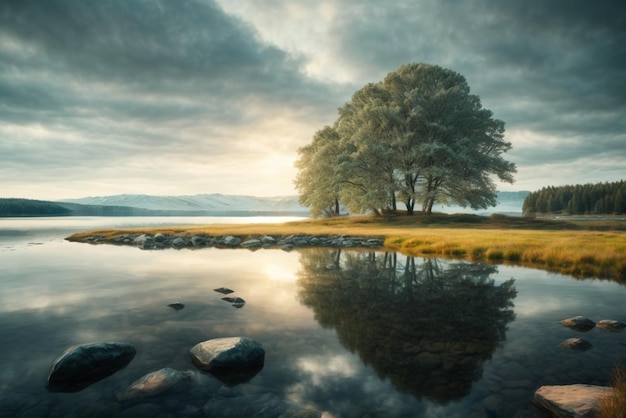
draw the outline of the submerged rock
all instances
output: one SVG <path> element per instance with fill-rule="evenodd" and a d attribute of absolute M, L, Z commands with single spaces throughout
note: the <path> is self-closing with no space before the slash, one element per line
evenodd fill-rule
<path fill-rule="evenodd" d="M 191 380 L 192 372 L 188 370 L 184 372 L 169 368 L 164 368 L 145 375 L 132 383 L 120 399 L 126 401 L 144 398 L 168 392 L 175 392 L 183 390 L 190 384 Z"/>
<path fill-rule="evenodd" d="M 238 303 L 244 304 L 245 302 L 245 300 L 239 297 L 231 298 L 233 297 L 224 297 L 221 299 L 230 303 Z"/>
<path fill-rule="evenodd" d="M 626 324 L 623 323 L 615 320 L 602 320 L 596 323 L 596 327 L 598 327 L 611 332 L 619 332 L 626 328 Z"/>
<path fill-rule="evenodd" d="M 578 338 L 571 338 L 566 340 L 565 340 L 559 345 L 562 347 L 583 351 L 590 349 L 593 345 L 588 341 L 584 339 Z"/>
<path fill-rule="evenodd" d="M 577 316 L 560 321 L 561 325 L 581 331 L 587 331 L 595 327 L 595 322 L 585 317 L 581 316 Z"/>
<path fill-rule="evenodd" d="M 214 291 L 220 293 L 225 294 L 229 294 L 234 292 L 234 291 L 228 288 L 223 287 L 219 287 L 221 288 L 214 289 Z"/>
<path fill-rule="evenodd" d="M 233 307 L 238 308 L 242 308 L 245 304 L 246 303 L 245 300 L 239 297 L 231 298 L 233 297 L 225 297 L 221 299 L 232 304 Z"/>
<path fill-rule="evenodd" d="M 136 354 L 135 348 L 128 344 L 117 342 L 104 342 L 70 347 L 58 358 L 54 362 L 46 384 L 48 390 L 54 392 L 77 392 L 92 384 L 109 376 L 120 370 L 130 363 Z"/>
<path fill-rule="evenodd" d="M 610 387 L 599 386 L 580 384 L 573 385 L 551 386 L 542 386 L 534 393 L 534 402 L 549 411 L 557 417 L 571 417 L 590 418 L 596 416 L 599 411 L 599 400 L 612 394 L 614 389 Z"/>
<path fill-rule="evenodd" d="M 175 302 L 167 305 L 169 307 L 177 311 L 180 310 L 184 309 L 185 305 L 179 302 Z"/>
<path fill-rule="evenodd" d="M 190 350 L 190 355 L 195 365 L 199 368 L 206 371 L 230 371 L 246 369 L 262 366 L 264 362 L 265 351 L 260 342 L 246 337 L 230 337 L 207 340 L 196 345 Z"/>

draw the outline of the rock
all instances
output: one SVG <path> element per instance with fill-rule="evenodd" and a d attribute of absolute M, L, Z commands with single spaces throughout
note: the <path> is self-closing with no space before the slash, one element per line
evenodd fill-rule
<path fill-rule="evenodd" d="M 145 375 L 132 383 L 120 399 L 126 401 L 140 399 L 168 392 L 174 392 L 183 390 L 190 384 L 191 380 L 192 372 L 188 370 L 184 372 L 169 368 L 164 368 Z"/>
<path fill-rule="evenodd" d="M 304 236 L 297 236 L 299 237 L 294 237 L 292 240 L 292 244 L 296 246 L 307 246 L 310 244 L 310 240 L 308 237 Z"/>
<path fill-rule="evenodd" d="M 238 308 L 242 308 L 245 304 L 245 300 L 239 297 L 234 298 L 230 297 L 225 297 L 221 299 L 232 304 L 233 307 Z"/>
<path fill-rule="evenodd" d="M 559 345 L 562 347 L 583 351 L 590 349 L 593 345 L 588 341 L 584 339 L 578 338 L 571 338 L 566 340 L 565 340 Z"/>
<path fill-rule="evenodd" d="M 177 311 L 180 310 L 184 309 L 185 305 L 179 302 L 175 302 L 167 305 L 169 307 Z"/>
<path fill-rule="evenodd" d="M 116 342 L 104 342 L 70 347 L 59 357 L 54 362 L 46 386 L 49 391 L 56 392 L 77 392 L 92 384 L 113 374 L 127 365 L 135 357 L 136 349 L 129 344 Z"/>
<path fill-rule="evenodd" d="M 202 370 L 209 371 L 233 371 L 258 367 L 264 364 L 265 351 L 260 342 L 254 340 L 246 337 L 231 337 L 227 338 L 220 338 L 208 340 L 195 345 L 190 351 L 190 355 L 195 365 Z"/>
<path fill-rule="evenodd" d="M 182 247 L 186 245 L 186 243 L 184 239 L 180 237 L 176 237 L 171 241 L 171 245 L 172 245 L 175 247 Z"/>
<path fill-rule="evenodd" d="M 619 332 L 623 330 L 626 326 L 626 324 L 623 323 L 615 320 L 602 320 L 596 323 L 596 327 L 598 327 L 611 332 Z"/>
<path fill-rule="evenodd" d="M 190 241 L 192 245 L 197 247 L 200 246 L 205 246 L 207 243 L 207 238 L 203 236 L 195 235 L 191 237 Z"/>
<path fill-rule="evenodd" d="M 217 292 L 219 293 L 226 294 L 228 294 L 233 293 L 234 291 L 228 288 L 222 287 L 218 288 L 213 290 Z"/>
<path fill-rule="evenodd" d="M 241 243 L 241 239 L 233 236 L 227 236 L 223 239 L 223 243 L 226 245 L 231 246 L 237 246 Z"/>
<path fill-rule="evenodd" d="M 534 402 L 549 411 L 557 417 L 591 418 L 597 415 L 599 409 L 598 400 L 613 393 L 614 389 L 610 387 L 578 384 L 573 385 L 551 386 L 542 386 L 534 393 Z"/>
<path fill-rule="evenodd" d="M 133 239 L 133 243 L 138 245 L 142 245 L 147 241 L 152 240 L 152 237 L 149 236 L 145 234 L 142 234 Z"/>
<path fill-rule="evenodd" d="M 257 248 L 262 246 L 262 242 L 260 240 L 256 239 L 250 239 L 252 240 L 248 240 L 241 243 L 241 246 L 245 248 Z"/>
<path fill-rule="evenodd" d="M 252 394 L 240 396 L 213 399 L 207 402 L 202 408 L 207 417 L 218 416 L 224 418 L 236 418 L 240 417 L 255 418 L 266 418 L 270 417 L 285 418 L 289 417 L 308 418 L 321 418 L 321 413 L 311 409 L 306 409 L 299 406 L 282 400 L 276 395 L 269 393 L 263 394 Z"/>
<path fill-rule="evenodd" d="M 165 235 L 161 233 L 157 233 L 154 237 L 154 241 L 158 243 L 163 243 L 167 239 Z"/>
<path fill-rule="evenodd" d="M 141 234 L 132 240 L 133 243 L 141 248 L 145 249 L 150 248 L 154 246 L 154 240 L 152 236 L 144 234 Z"/>
<path fill-rule="evenodd" d="M 244 302 L 246 301 L 239 297 L 234 298 L 230 297 L 225 297 L 221 299 L 230 303 L 246 303 Z"/>
<path fill-rule="evenodd" d="M 274 245 L 277 241 L 274 237 L 265 235 L 267 236 L 265 236 L 262 237 L 261 242 L 264 244 Z"/>
<path fill-rule="evenodd" d="M 577 317 L 570 318 L 560 321 L 560 324 L 567 327 L 575 329 L 579 331 L 587 331 L 595 327 L 595 322 L 585 317 L 581 316 L 575 316 Z"/>
<path fill-rule="evenodd" d="M 372 247 L 378 247 L 383 245 L 384 243 L 385 242 L 381 239 L 369 239 L 366 241 L 366 245 Z"/>

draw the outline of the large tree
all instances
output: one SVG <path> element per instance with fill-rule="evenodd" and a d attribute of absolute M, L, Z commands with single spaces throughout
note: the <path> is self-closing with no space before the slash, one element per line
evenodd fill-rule
<path fill-rule="evenodd" d="M 504 160 L 501 155 L 510 149 L 511 144 L 504 140 L 504 122 L 494 119 L 491 111 L 483 108 L 478 96 L 470 94 L 470 89 L 464 77 L 454 71 L 427 64 L 408 64 L 391 73 L 381 82 L 368 84 L 354 94 L 351 100 L 339 109 L 339 116 L 332 129 L 338 136 L 333 170 L 325 170 L 337 187 L 336 194 L 347 209 L 354 213 L 389 211 L 396 211 L 398 199 L 404 203 L 408 213 L 413 213 L 415 204 L 420 202 L 423 212 L 430 214 L 435 203 L 453 203 L 478 209 L 496 205 L 495 178 L 507 182 L 513 182 L 514 164 Z M 309 166 L 316 158 L 309 157 L 310 148 L 303 147 L 297 165 L 300 170 L 315 170 Z M 295 183 L 302 194 L 312 195 L 306 188 L 315 189 L 324 185 L 328 180 L 318 183 L 313 179 L 305 185 L 300 181 Z"/>

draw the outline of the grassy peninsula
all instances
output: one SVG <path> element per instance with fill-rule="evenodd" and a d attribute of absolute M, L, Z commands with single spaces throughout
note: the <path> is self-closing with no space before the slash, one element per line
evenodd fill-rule
<path fill-rule="evenodd" d="M 97 235 L 109 239 L 127 233 L 166 234 L 182 236 L 199 235 L 221 236 L 232 235 L 245 239 L 260 235 L 307 235 L 342 234 L 354 236 L 385 236 L 384 248 L 409 255 L 447 257 L 494 263 L 507 263 L 539 268 L 580 277 L 601 277 L 626 282 L 626 222 L 606 220 L 562 221 L 509 217 L 498 215 L 490 216 L 433 214 L 428 216 L 372 216 L 317 219 L 276 224 L 217 224 L 198 226 L 103 230 L 82 232 L 67 238 L 71 241 L 78 241 L 90 235 Z"/>

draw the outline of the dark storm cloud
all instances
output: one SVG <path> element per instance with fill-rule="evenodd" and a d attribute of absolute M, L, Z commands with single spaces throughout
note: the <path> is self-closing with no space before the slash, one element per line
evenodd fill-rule
<path fill-rule="evenodd" d="M 280 89 L 299 81 L 292 65 L 285 65 L 291 58 L 275 48 L 261 45 L 255 37 L 252 29 L 241 22 L 227 16 L 211 2 L 187 0 L 174 2 L 122 1 L 85 2 L 73 0 L 19 1 L 4 3 L 2 14 L 2 32 L 41 52 L 38 59 L 45 62 L 47 71 L 66 71 L 81 80 L 94 80 L 123 83 L 134 90 L 158 88 L 165 91 L 182 88 L 207 90 L 217 87 L 263 91 Z"/>
<path fill-rule="evenodd" d="M 379 79 L 400 65 L 412 61 L 436 64 L 455 70 L 466 76 L 474 94 L 480 95 L 484 106 L 493 110 L 496 116 L 506 121 L 508 130 L 532 130 L 541 134 L 580 139 L 569 145 L 575 149 L 545 158 L 558 159 L 572 158 L 575 152 L 583 156 L 600 140 L 611 150 L 625 154 L 623 134 L 626 130 L 626 13 L 626 3 L 620 0 L 595 2 L 581 0 L 533 1 L 516 1 L 478 0 L 467 2 L 428 0 L 417 2 L 394 2 L 393 8 L 376 1 L 361 7 L 347 5 L 339 12 L 333 30 L 338 39 L 336 54 L 344 65 L 350 65 L 363 78 L 377 73 Z M 534 150 L 535 161 L 546 155 Z"/>
<path fill-rule="evenodd" d="M 260 43 L 251 27 L 225 14 L 212 1 L 114 1 L 88 2 L 72 0 L 55 0 L 39 1 L 19 0 L 3 2 L 0 11 L 2 69 L 5 76 L 0 79 L 0 90 L 7 105 L 1 113 L 9 117 L 19 117 L 20 112 L 41 111 L 59 113 L 94 107 L 110 117 L 130 117 L 142 119 L 178 118 L 208 110 L 206 117 L 218 116 L 221 122 L 228 116 L 222 111 L 251 96 L 272 103 L 302 105 L 326 100 L 323 86 L 313 85 L 299 74 L 299 63 L 279 49 Z M 175 99 L 185 96 L 186 104 L 177 104 Z M 237 110 L 227 112 L 237 121 Z M 151 103 L 146 103 L 145 97 L 153 99 Z"/>
<path fill-rule="evenodd" d="M 262 154 L 241 153 L 248 145 L 242 132 L 252 132 L 258 124 L 274 114 L 295 109 L 314 120 L 332 112 L 336 105 L 330 98 L 329 87 L 311 80 L 301 74 L 301 61 L 276 47 L 262 42 L 250 25 L 223 12 L 212 0 L 144 1 L 111 0 L 94 2 L 78 0 L 4 0 L 0 5 L 0 175 L 4 184 L 30 181 L 68 183 L 94 176 L 93 184 L 130 185 L 124 177 L 143 175 L 145 183 L 154 179 L 146 161 L 160 159 L 160 176 L 174 183 L 190 176 L 190 163 L 209 171 L 217 165 L 228 164 L 230 171 L 245 172 L 248 163 Z M 256 147 L 270 149 L 272 138 L 267 134 L 265 146 L 260 139 Z M 215 171 L 213 176 L 224 185 L 224 174 Z"/>

